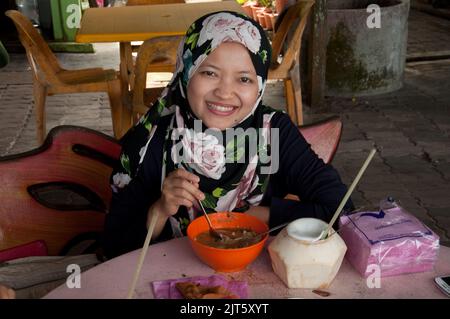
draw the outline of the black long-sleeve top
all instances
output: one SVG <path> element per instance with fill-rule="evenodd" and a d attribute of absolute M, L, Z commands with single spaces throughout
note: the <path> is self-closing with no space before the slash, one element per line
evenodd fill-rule
<path fill-rule="evenodd" d="M 285 113 L 276 113 L 271 119 L 271 128 L 279 128 L 279 170 L 270 177 L 269 184 L 260 205 L 270 207 L 269 227 L 271 227 L 303 217 L 313 217 L 329 222 L 333 214 L 347 190 L 335 169 L 318 158 L 297 128 Z M 105 255 L 110 258 L 133 250 L 142 247 L 147 231 L 146 225 L 148 208 L 161 197 L 161 179 L 163 147 L 166 129 L 169 124 L 169 116 L 160 120 L 157 130 L 149 145 L 143 164 L 139 170 L 137 176 L 123 189 L 117 193 L 113 193 L 110 210 L 106 217 L 104 232 L 102 242 Z M 168 221 L 156 241 L 162 241 L 172 238 L 172 230 Z M 301 201 L 283 199 L 288 194 L 298 195 Z M 353 206 L 350 199 L 344 209 L 351 209 Z"/>

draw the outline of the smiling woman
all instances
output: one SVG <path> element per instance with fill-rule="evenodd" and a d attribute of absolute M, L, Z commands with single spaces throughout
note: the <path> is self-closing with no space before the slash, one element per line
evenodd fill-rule
<path fill-rule="evenodd" d="M 113 196 L 110 211 L 106 217 L 104 240 L 105 253 L 111 257 L 142 247 L 150 220 L 157 220 L 152 236 L 153 242 L 186 235 L 187 225 L 201 213 L 198 203 L 200 199 L 207 212 L 244 212 L 257 217 L 272 227 L 303 216 L 314 217 L 328 221 L 346 190 L 335 170 L 318 158 L 287 115 L 261 104 L 270 64 L 271 46 L 261 26 L 246 16 L 230 11 L 209 13 L 195 21 L 188 29 L 177 54 L 177 68 L 171 81 L 160 97 L 134 127 L 123 137 L 120 161 L 112 175 Z M 298 195 L 303 202 L 283 200 L 288 193 Z M 192 172 L 183 169 L 187 165 Z"/>

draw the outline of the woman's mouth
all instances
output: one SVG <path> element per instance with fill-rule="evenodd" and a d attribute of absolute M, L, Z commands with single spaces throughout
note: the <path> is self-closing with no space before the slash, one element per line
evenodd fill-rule
<path fill-rule="evenodd" d="M 209 111 L 214 114 L 220 116 L 228 116 L 234 113 L 238 108 L 239 107 L 235 106 L 223 104 L 208 102 L 206 104 Z"/>

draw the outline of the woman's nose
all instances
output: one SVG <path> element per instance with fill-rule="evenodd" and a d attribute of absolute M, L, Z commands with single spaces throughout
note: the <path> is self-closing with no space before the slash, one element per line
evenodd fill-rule
<path fill-rule="evenodd" d="M 232 81 L 225 80 L 223 80 L 219 82 L 215 90 L 215 94 L 219 97 L 223 99 L 229 98 L 229 97 L 233 96 L 234 90 L 234 88 L 231 82 Z"/>

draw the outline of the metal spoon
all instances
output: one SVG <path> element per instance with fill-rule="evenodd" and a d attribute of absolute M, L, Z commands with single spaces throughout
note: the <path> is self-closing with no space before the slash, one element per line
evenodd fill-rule
<path fill-rule="evenodd" d="M 236 241 L 245 240 L 255 240 L 255 243 L 260 241 L 265 235 L 273 231 L 277 230 L 286 226 L 290 223 L 288 222 L 281 224 L 270 229 L 264 232 L 255 234 L 255 236 L 251 238 L 245 238 L 244 236 L 233 239 Z"/>
<path fill-rule="evenodd" d="M 211 236 L 215 238 L 220 240 L 224 240 L 225 238 L 225 236 L 213 228 L 211 221 L 205 209 L 204 208 L 202 203 L 201 200 L 198 200 L 198 202 L 207 220 L 209 227 L 209 231 Z"/>
<path fill-rule="evenodd" d="M 215 238 L 220 240 L 224 240 L 224 235 L 220 233 L 213 227 L 210 219 L 200 199 L 197 200 L 204 214 L 209 226 L 209 232 L 211 236 Z M 181 163 L 182 167 L 188 171 L 188 172 L 193 173 L 192 169 L 187 165 L 183 163 Z"/>

